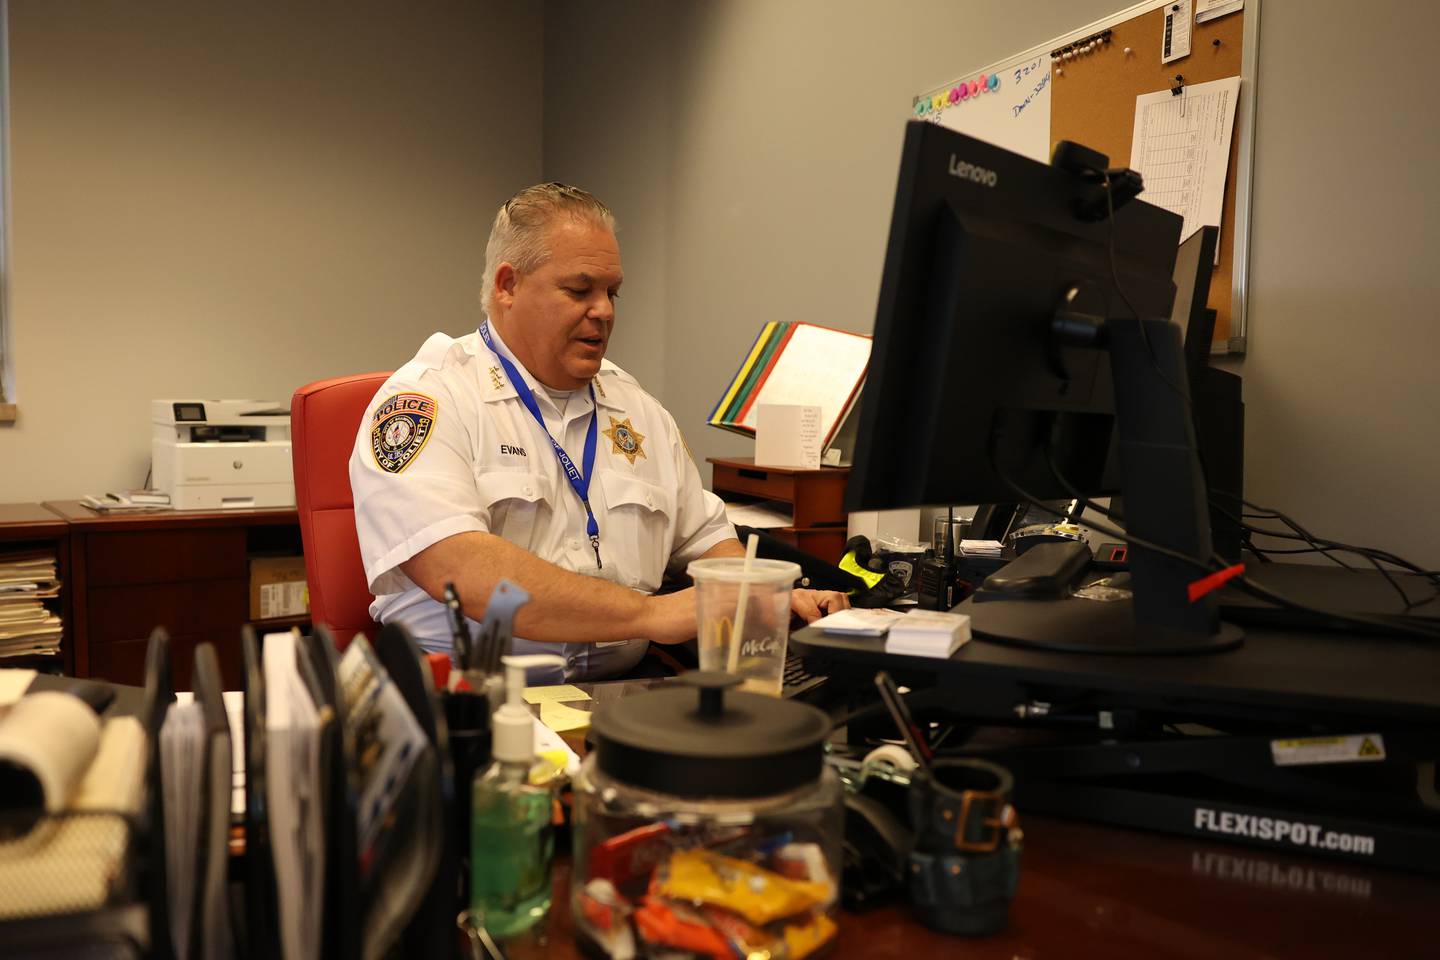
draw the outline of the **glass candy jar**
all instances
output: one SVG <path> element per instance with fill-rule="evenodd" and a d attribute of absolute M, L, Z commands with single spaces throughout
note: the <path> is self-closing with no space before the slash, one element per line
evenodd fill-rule
<path fill-rule="evenodd" d="M 822 711 L 800 703 L 732 689 L 740 680 L 727 674 L 691 672 L 675 684 L 603 705 L 593 717 L 594 746 L 575 782 L 571 899 L 577 935 L 605 955 L 618 958 L 675 954 L 808 957 L 829 946 L 835 939 L 843 820 L 841 785 L 822 756 L 831 721 Z"/>

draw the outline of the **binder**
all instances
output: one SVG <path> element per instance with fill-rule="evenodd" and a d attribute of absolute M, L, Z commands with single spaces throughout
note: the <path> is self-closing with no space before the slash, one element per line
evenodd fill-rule
<path fill-rule="evenodd" d="M 170 934 L 162 789 L 160 783 L 160 730 L 169 707 L 175 702 L 168 631 L 158 626 L 152 630 L 147 644 L 143 702 L 139 718 L 146 731 L 149 754 L 147 772 L 147 811 L 144 827 L 146 867 L 141 885 L 150 917 L 151 954 L 158 960 L 169 960 L 175 956 Z"/>
<path fill-rule="evenodd" d="M 204 744 L 201 774 L 201 819 L 196 876 L 200 883 L 193 901 L 195 944 L 190 956 L 200 958 L 227 958 L 235 955 L 235 943 L 228 902 L 229 851 L 228 846 L 232 784 L 230 729 L 224 705 L 219 664 L 213 645 L 202 642 L 194 653 L 193 681 L 195 698 L 204 714 Z"/>
<path fill-rule="evenodd" d="M 320 801 L 324 816 L 323 889 L 313 894 L 323 910 L 320 950 L 321 960 L 373 960 L 390 954 L 440 959 L 454 956 L 457 872 L 446 834 L 446 801 L 454 793 L 438 745 L 444 745 L 445 729 L 417 646 L 403 630 L 387 627 L 375 652 L 425 734 L 425 745 L 395 803 L 392 828 L 369 862 L 362 862 L 357 825 L 360 780 L 354 738 L 347 722 L 347 703 L 340 687 L 339 656 L 329 629 L 318 625 L 311 636 L 296 638 L 296 667 L 320 717 L 319 735 Z M 277 771 L 270 766 L 266 748 L 267 691 L 261 645 L 253 630 L 246 628 L 242 635 L 245 675 L 246 902 L 248 935 L 246 954 L 252 957 L 282 957 L 275 844 L 281 842 L 269 825 L 268 791 Z"/>
<path fill-rule="evenodd" d="M 430 741 L 427 749 L 417 761 L 410 778 L 411 788 L 402 799 L 413 813 L 416 832 L 406 845 L 406 860 L 390 864 L 392 886 L 422 891 L 411 907 L 411 916 L 402 935 L 406 956 L 445 958 L 453 953 L 455 917 L 461 907 L 457 902 L 459 860 L 452 820 L 448 813 L 455 805 L 457 788 L 453 773 L 445 714 L 423 651 L 403 627 L 393 624 L 382 627 L 376 639 L 376 653 Z"/>
<path fill-rule="evenodd" d="M 241 635 L 243 661 L 245 806 L 244 821 L 246 844 L 243 872 L 245 879 L 245 896 L 244 953 L 250 957 L 281 957 L 278 925 L 277 894 L 268 819 L 268 775 L 266 763 L 265 708 L 265 681 L 258 639 L 253 629 L 246 624 Z"/>
<path fill-rule="evenodd" d="M 321 730 L 321 764 L 326 825 L 325 913 L 321 949 L 322 960 L 355 960 L 370 953 L 363 925 L 356 922 L 357 907 L 362 918 L 366 911 L 359 892 L 362 866 L 358 860 L 356 814 L 358 795 L 354 741 L 347 728 L 345 702 L 338 692 L 338 657 L 332 634 L 322 624 L 299 645 L 302 675 L 317 693 L 315 702 L 330 713 Z"/>

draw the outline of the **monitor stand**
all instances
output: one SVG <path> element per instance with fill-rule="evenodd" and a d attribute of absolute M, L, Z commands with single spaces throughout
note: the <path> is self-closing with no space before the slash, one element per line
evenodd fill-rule
<path fill-rule="evenodd" d="M 1189 584 L 1206 576 L 1199 568 L 1133 543 L 1128 550 L 1129 584 L 1098 599 L 1073 595 L 1072 588 L 1084 580 L 1085 568 L 1063 551 L 1046 551 L 1029 561 L 1037 576 L 1017 577 L 1013 565 L 1024 564 L 1039 546 L 992 576 L 959 610 L 972 616 L 972 631 L 978 639 L 1055 651 L 1128 654 L 1179 654 L 1220 652 L 1238 647 L 1244 639 L 1240 628 L 1220 622 L 1215 592 L 1190 601 Z M 1165 321 L 1111 318 L 1091 343 L 1108 343 L 1114 387 L 1120 462 L 1128 532 L 1188 556 L 1209 560 L 1213 553 L 1209 522 L 1207 490 L 1198 459 L 1179 327 Z M 1043 565 L 1054 566 L 1047 581 Z"/>

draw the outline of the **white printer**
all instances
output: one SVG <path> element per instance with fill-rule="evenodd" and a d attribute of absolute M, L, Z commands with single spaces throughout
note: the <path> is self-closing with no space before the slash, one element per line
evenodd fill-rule
<path fill-rule="evenodd" d="M 238 400 L 153 400 L 152 405 L 152 485 L 170 494 L 174 509 L 208 509 L 295 506 L 289 409 L 274 401 Z"/>

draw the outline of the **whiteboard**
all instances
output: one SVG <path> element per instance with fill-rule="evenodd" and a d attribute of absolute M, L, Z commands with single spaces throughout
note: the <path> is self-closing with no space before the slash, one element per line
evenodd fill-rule
<path fill-rule="evenodd" d="M 1049 52 L 1032 52 L 995 65 L 987 71 L 957 81 L 940 90 L 914 100 L 916 116 L 1042 162 L 1048 162 L 1050 139 L 1051 74 Z"/>

